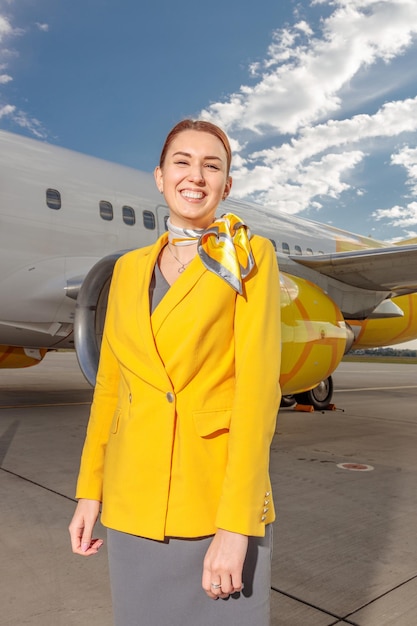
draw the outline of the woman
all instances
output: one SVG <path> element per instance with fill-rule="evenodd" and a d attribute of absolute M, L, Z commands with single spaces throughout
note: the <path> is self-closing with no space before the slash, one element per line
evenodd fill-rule
<path fill-rule="evenodd" d="M 218 205 L 229 195 L 232 183 L 230 175 L 231 149 L 224 131 L 209 122 L 186 120 L 176 125 L 167 137 L 155 175 L 156 184 L 169 206 L 168 231 L 153 245 L 127 253 L 116 263 L 111 286 L 96 386 L 77 487 L 79 501 L 70 528 L 73 552 L 86 556 L 94 555 L 104 542 L 91 536 L 102 504 L 102 523 L 107 526 L 110 575 L 116 626 L 267 626 L 269 619 L 271 529 L 274 513 L 268 470 L 270 446 L 280 399 L 279 384 L 280 341 L 278 269 L 272 243 L 251 233 L 233 213 L 215 221 Z"/>

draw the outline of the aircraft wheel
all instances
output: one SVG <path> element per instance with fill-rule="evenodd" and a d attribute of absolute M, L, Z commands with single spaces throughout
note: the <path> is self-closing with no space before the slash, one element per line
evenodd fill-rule
<path fill-rule="evenodd" d="M 331 376 L 320 382 L 314 389 L 294 395 L 294 397 L 297 403 L 305 405 L 312 405 L 315 409 L 320 410 L 324 409 L 331 403 L 333 392 L 333 382 Z"/>
<path fill-rule="evenodd" d="M 296 404 L 296 400 L 294 396 L 295 395 L 283 395 L 281 399 L 280 406 L 284 408 L 293 406 Z"/>

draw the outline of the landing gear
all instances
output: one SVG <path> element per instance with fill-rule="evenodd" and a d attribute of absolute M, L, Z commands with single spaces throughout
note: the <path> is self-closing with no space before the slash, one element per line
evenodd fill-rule
<path fill-rule="evenodd" d="M 313 389 L 288 397 L 293 397 L 298 404 L 305 405 L 311 405 L 317 410 L 322 410 L 327 408 L 331 403 L 333 392 L 333 384 L 332 377 L 330 376 L 322 381 Z M 291 406 L 290 404 L 285 406 Z"/>
<path fill-rule="evenodd" d="M 281 397 L 280 407 L 287 408 L 294 406 L 296 404 L 296 400 L 294 395 L 286 395 Z"/>

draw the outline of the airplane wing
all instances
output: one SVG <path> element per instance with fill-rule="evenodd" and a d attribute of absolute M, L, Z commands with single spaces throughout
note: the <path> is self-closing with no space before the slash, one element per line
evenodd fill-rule
<path fill-rule="evenodd" d="M 355 287 L 376 291 L 389 291 L 397 295 L 417 292 L 417 244 L 412 245 L 396 246 L 310 256 L 289 256 L 293 261 L 310 268 L 320 273 Z"/>

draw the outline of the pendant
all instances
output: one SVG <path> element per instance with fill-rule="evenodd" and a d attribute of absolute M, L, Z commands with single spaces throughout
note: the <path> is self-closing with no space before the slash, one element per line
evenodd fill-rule
<path fill-rule="evenodd" d="M 185 269 L 185 266 L 181 266 L 178 270 L 178 273 L 183 273 Z"/>

